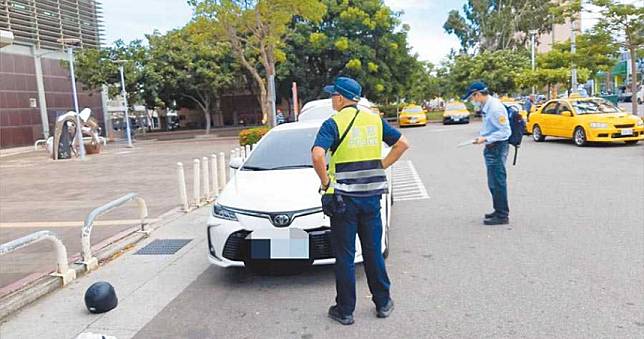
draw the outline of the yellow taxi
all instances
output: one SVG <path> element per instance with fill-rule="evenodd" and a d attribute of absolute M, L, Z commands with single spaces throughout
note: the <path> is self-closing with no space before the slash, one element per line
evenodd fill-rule
<path fill-rule="evenodd" d="M 470 113 L 465 104 L 461 102 L 454 101 L 452 102 L 448 102 L 445 106 L 445 110 L 443 114 L 443 124 L 445 125 L 455 123 L 463 123 L 467 124 L 469 121 Z"/>
<path fill-rule="evenodd" d="M 421 106 L 417 105 L 408 105 L 402 109 L 399 115 L 399 127 L 412 126 L 425 126 L 427 123 L 427 113 Z"/>
<path fill-rule="evenodd" d="M 522 116 L 523 120 L 527 122 L 529 113 L 525 110 L 523 103 L 514 99 L 507 97 L 503 97 L 499 100 L 505 105 L 514 107 L 519 113 Z"/>
<path fill-rule="evenodd" d="M 601 98 L 593 97 L 586 98 L 571 96 L 571 97 L 547 101 L 539 110 L 529 116 L 527 129 L 532 135 L 534 140 L 538 142 L 544 141 L 547 136 L 559 137 L 572 139 L 577 146 L 583 146 L 590 142 L 624 142 L 628 144 L 635 144 L 644 138 L 644 123 L 642 119 L 629 113 L 624 112 L 612 103 Z"/>

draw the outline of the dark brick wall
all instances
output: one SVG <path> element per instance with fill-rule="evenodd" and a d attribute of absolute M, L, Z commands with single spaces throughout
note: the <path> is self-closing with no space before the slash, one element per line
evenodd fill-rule
<path fill-rule="evenodd" d="M 38 99 L 34 61 L 34 57 L 0 52 L 0 148 L 29 145 L 42 137 L 42 124 L 39 108 L 30 108 L 30 98 Z M 56 117 L 60 114 L 73 109 L 73 101 L 69 71 L 62 66 L 60 60 L 42 58 L 42 66 L 50 129 L 52 134 Z M 78 84 L 80 109 L 87 107 L 92 108 L 92 114 L 102 126 L 103 116 L 100 93 L 95 93 L 83 91 L 82 84 Z"/>

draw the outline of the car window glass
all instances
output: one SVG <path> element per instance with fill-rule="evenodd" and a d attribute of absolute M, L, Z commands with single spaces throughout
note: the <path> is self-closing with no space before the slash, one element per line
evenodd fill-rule
<path fill-rule="evenodd" d="M 609 102 L 605 100 L 601 99 L 594 99 L 590 100 L 583 100 L 573 101 L 572 104 L 575 108 L 577 114 L 585 114 L 608 113 L 618 113 L 621 111 L 616 106 Z"/>
<path fill-rule="evenodd" d="M 406 108 L 402 111 L 404 112 L 409 113 L 422 113 L 423 111 L 421 107 L 412 107 L 408 108 Z"/>
<path fill-rule="evenodd" d="M 545 114 L 557 114 L 557 109 L 556 111 L 557 106 L 557 102 L 553 102 L 548 104 L 544 107 L 543 112 Z"/>
<path fill-rule="evenodd" d="M 446 105 L 446 110 L 465 110 L 466 108 L 465 104 L 458 102 L 460 103 L 450 103 Z"/>
<path fill-rule="evenodd" d="M 561 112 L 568 111 L 572 112 L 572 110 L 568 104 L 566 103 L 560 103 L 559 107 L 558 108 L 558 113 L 561 114 Z"/>
<path fill-rule="evenodd" d="M 266 135 L 253 151 L 243 165 L 242 170 L 259 170 L 282 169 L 301 167 L 312 167 L 311 150 L 319 128 L 307 128 L 305 129 L 300 129 L 276 131 Z"/>

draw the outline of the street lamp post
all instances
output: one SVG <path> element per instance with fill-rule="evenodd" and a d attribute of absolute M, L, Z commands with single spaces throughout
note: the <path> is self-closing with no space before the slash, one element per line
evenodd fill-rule
<path fill-rule="evenodd" d="M 72 84 L 73 98 L 76 115 L 76 122 L 77 126 L 76 131 L 76 137 L 79 143 L 79 154 L 80 160 L 84 160 L 85 156 L 85 150 L 84 143 L 82 135 L 81 126 L 81 122 L 79 112 L 79 107 L 78 98 L 75 75 L 74 66 L 74 58 L 73 51 L 74 45 L 78 45 L 80 43 L 80 39 L 72 38 L 63 38 L 57 40 L 58 42 L 68 46 L 67 52 L 70 66 L 71 80 Z"/>
<path fill-rule="evenodd" d="M 576 51 L 576 39 L 575 24 L 575 20 L 571 18 L 571 54 L 574 58 Z M 577 91 L 578 84 L 577 83 L 577 70 L 576 66 L 573 61 L 572 65 L 571 74 L 571 81 L 572 93 L 576 93 Z"/>
<path fill-rule="evenodd" d="M 131 129 L 129 119 L 129 111 L 127 99 L 127 94 L 125 85 L 124 74 L 124 65 L 128 60 L 118 60 L 114 62 L 119 64 L 119 69 L 122 89 L 121 94 L 123 98 L 124 104 L 124 109 L 126 124 L 126 130 L 128 145 L 129 148 L 133 147 L 131 137 Z"/>
<path fill-rule="evenodd" d="M 534 71 L 536 66 L 535 63 L 535 42 L 536 34 L 539 32 L 536 30 L 532 30 L 529 32 L 531 36 L 531 67 L 532 71 Z M 535 87 L 533 84 L 532 89 L 532 95 L 535 95 Z"/>

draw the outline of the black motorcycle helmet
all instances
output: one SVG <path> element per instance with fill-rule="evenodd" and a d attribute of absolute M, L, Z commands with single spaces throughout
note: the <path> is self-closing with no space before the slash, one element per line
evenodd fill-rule
<path fill-rule="evenodd" d="M 86 308 L 92 313 L 102 313 L 107 312 L 115 308 L 118 304 L 118 300 L 114 288 L 110 283 L 103 281 L 99 281 L 91 285 L 87 290 L 84 297 Z"/>

